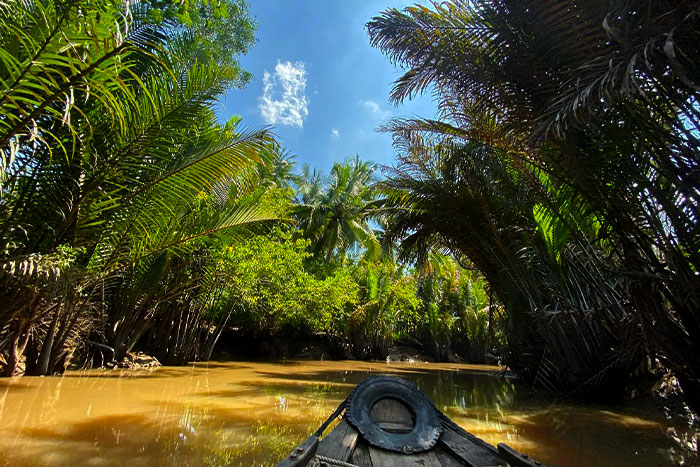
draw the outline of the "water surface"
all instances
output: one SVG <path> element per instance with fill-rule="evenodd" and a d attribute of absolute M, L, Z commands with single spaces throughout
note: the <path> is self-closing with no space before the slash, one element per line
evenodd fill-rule
<path fill-rule="evenodd" d="M 185 367 L 170 367 L 135 371 L 95 370 L 67 373 L 60 377 L 29 377 L 0 380 L 0 466 L 173 466 L 272 465 L 319 426 L 357 383 L 373 373 L 392 373 L 413 381 L 448 415 L 461 426 L 492 443 L 504 442 L 541 460 L 561 466 L 625 466 L 698 465 L 698 461 L 677 438 L 695 439 L 696 434 L 682 426 L 674 426 L 657 413 L 640 409 L 581 406 L 539 402 L 530 397 L 518 397 L 512 380 L 499 376 L 497 367 L 449 364 L 372 363 L 351 361 L 347 362 L 231 363 L 203 363 Z"/>

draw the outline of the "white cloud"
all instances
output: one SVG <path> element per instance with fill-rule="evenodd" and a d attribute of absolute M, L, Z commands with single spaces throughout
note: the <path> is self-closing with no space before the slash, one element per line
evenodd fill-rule
<path fill-rule="evenodd" d="M 367 109 L 373 114 L 381 118 L 387 118 L 390 114 L 390 112 L 381 108 L 381 106 L 376 102 L 372 100 L 365 100 L 360 102 L 361 105 Z"/>
<path fill-rule="evenodd" d="M 340 138 L 340 134 L 338 129 L 333 128 L 331 132 L 331 136 L 330 136 L 332 140 L 337 140 Z"/>
<path fill-rule="evenodd" d="M 381 108 L 380 108 L 379 104 L 374 101 L 370 100 L 366 100 L 362 102 L 363 106 L 364 106 L 369 109 L 374 113 L 380 112 Z"/>
<path fill-rule="evenodd" d="M 263 76 L 263 94 L 259 99 L 259 112 L 267 124 L 274 124 L 289 125 L 303 127 L 304 118 L 308 115 L 308 101 L 305 94 L 306 82 L 306 72 L 304 63 L 300 62 L 292 63 L 288 61 L 284 62 L 278 62 L 272 75 L 265 69 Z"/>

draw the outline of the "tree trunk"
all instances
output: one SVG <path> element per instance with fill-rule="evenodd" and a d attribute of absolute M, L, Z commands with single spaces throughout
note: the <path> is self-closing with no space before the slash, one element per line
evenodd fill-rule
<path fill-rule="evenodd" d="M 212 356 L 214 348 L 224 329 L 229 319 L 230 313 L 223 322 L 221 322 L 210 336 L 208 336 L 204 351 L 204 356 L 205 360 L 210 360 Z"/>
<path fill-rule="evenodd" d="M 87 343 L 96 347 L 104 357 L 102 363 L 103 365 L 114 361 L 115 351 L 113 348 L 107 345 L 98 343 L 90 340 L 86 340 L 86 344 Z"/>
<path fill-rule="evenodd" d="M 50 357 L 52 352 L 55 334 L 60 312 L 61 311 L 57 310 L 45 337 L 39 356 L 36 371 L 36 375 L 47 375 L 49 371 L 49 367 Z"/>
<path fill-rule="evenodd" d="M 32 375 L 36 374 L 36 370 L 39 350 L 37 347 L 39 345 L 38 340 L 36 337 L 36 333 L 28 332 L 29 337 L 27 345 L 25 351 L 26 360 L 25 361 L 25 375 Z"/>
<path fill-rule="evenodd" d="M 152 321 L 144 319 L 136 328 L 127 342 L 123 347 L 123 353 L 122 357 L 126 356 L 127 353 L 132 351 L 134 347 L 141 338 L 149 329 L 152 325 Z"/>
<path fill-rule="evenodd" d="M 80 317 L 83 306 L 82 304 L 79 309 L 74 312 L 74 315 L 70 319 L 63 322 L 57 334 L 58 338 L 51 352 L 48 367 L 52 373 L 56 371 L 57 368 L 61 367 L 61 370 L 66 369 L 59 364 L 62 359 L 65 360 L 67 354 L 72 354 L 77 343 L 72 343 L 72 349 L 64 349 L 68 340 L 76 326 Z"/>
<path fill-rule="evenodd" d="M 30 334 L 29 329 L 22 340 L 22 336 L 25 326 L 23 322 L 20 322 L 16 331 L 12 338 L 9 349 L 7 362 L 3 372 L 3 376 L 11 377 L 15 372 L 21 355 L 25 350 Z"/>

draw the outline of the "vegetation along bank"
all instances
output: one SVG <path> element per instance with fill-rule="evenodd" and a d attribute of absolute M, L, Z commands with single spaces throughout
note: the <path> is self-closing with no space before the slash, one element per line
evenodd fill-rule
<path fill-rule="evenodd" d="M 0 3 L 0 352 L 3 374 L 49 375 L 73 365 L 92 366 L 119 360 L 138 349 L 171 366 L 210 358 L 223 338 L 227 350 L 251 338 L 319 340 L 338 358 L 383 359 L 394 343 L 409 345 L 438 360 L 460 358 L 473 363 L 502 361 L 534 389 L 560 396 L 613 400 L 652 386 L 663 374 L 675 376 L 691 408 L 700 409 L 700 155 L 700 57 L 699 1 L 543 2 L 539 0 L 455 1 L 381 12 L 367 24 L 370 43 L 403 70 L 389 97 L 396 104 L 429 91 L 440 108 L 437 117 L 392 119 L 383 126 L 395 139 L 396 163 L 381 168 L 356 156 L 336 163 L 327 174 L 296 163 L 269 130 L 245 130 L 240 118 L 219 122 L 213 106 L 226 90 L 244 87 L 251 77 L 236 61 L 255 41 L 256 22 L 244 0 L 204 1 L 30 0 Z"/>

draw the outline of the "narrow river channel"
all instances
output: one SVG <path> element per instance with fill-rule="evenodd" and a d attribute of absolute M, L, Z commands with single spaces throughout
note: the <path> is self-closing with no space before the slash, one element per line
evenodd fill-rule
<path fill-rule="evenodd" d="M 558 466 L 630 466 L 697 465 L 697 460 L 684 451 L 676 438 L 695 436 L 681 426 L 673 426 L 661 416 L 639 409 L 583 406 L 546 403 L 517 395 L 513 381 L 499 376 L 496 367 L 449 364 L 395 364 L 352 362 L 225 363 L 211 362 L 184 367 L 167 367 L 150 370 L 68 372 L 60 377 L 6 379 L 0 381 L 0 466 L 170 466 L 271 465 L 318 427 L 355 385 L 372 373 L 394 373 L 416 383 L 439 407 L 461 426 L 492 443 L 504 442 L 541 460 Z"/>

